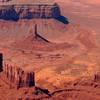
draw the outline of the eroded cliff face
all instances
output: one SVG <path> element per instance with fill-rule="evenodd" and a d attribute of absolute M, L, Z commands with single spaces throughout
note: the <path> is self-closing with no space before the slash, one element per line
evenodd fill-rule
<path fill-rule="evenodd" d="M 19 19 L 25 19 L 40 18 L 56 18 L 60 16 L 60 10 L 58 5 L 57 4 L 51 5 L 39 4 L 35 5 L 31 4 L 33 5 L 1 5 L 0 8 L 0 19 L 11 20 L 15 20 L 15 21 Z"/>

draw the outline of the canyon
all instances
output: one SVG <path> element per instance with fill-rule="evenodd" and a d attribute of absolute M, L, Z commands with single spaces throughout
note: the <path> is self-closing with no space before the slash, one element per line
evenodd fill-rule
<path fill-rule="evenodd" d="M 36 12 L 32 2 L 28 6 L 28 1 L 24 0 L 19 4 L 23 6 L 18 6 L 18 1 L 13 1 L 12 5 L 4 7 L 4 5 L 0 7 L 0 51 L 3 55 L 3 63 L 6 64 L 4 72 L 0 71 L 0 100 L 40 100 L 84 100 L 84 96 L 86 100 L 99 100 L 100 98 L 100 53 L 99 55 L 100 47 L 100 38 L 99 40 L 100 35 L 99 33 L 100 31 L 99 26 L 100 24 L 99 19 L 100 21 L 99 15 L 100 17 L 99 8 L 99 1 L 91 0 L 92 1 L 84 0 L 61 0 L 55 0 L 53 6 L 49 6 L 49 3 L 41 4 L 41 7 L 36 5 Z M 26 73 L 23 78 L 26 78 L 27 72 L 36 73 L 32 75 L 33 87 L 30 87 L 29 83 L 19 88 L 13 87 L 12 81 L 8 85 L 9 81 L 6 77 L 8 72 L 7 67 L 11 68 L 15 68 L 14 71 L 16 74 L 16 68 L 19 68 Z M 54 15 L 58 16 L 52 16 L 51 9 L 55 9 L 55 1 L 57 8 Z M 18 18 L 16 21 L 15 15 L 13 18 L 12 14 L 13 10 L 18 16 Z M 38 7 L 42 8 L 37 11 Z M 30 10 L 32 15 L 30 18 Z M 48 14 L 48 8 L 50 12 Z M 7 11 L 7 16 L 5 15 Z"/>

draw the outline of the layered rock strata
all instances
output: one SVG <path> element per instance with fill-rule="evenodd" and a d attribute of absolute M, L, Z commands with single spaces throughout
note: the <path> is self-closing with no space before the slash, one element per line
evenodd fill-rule
<path fill-rule="evenodd" d="M 60 9 L 59 7 L 56 3 L 52 5 L 46 4 L 21 4 L 7 5 L 0 5 L 0 19 L 11 20 L 25 19 L 40 18 L 56 18 L 60 16 Z"/>

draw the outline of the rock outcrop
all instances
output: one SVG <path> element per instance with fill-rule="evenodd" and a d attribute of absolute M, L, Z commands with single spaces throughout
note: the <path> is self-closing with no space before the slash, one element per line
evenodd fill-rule
<path fill-rule="evenodd" d="M 3 67 L 5 68 L 3 68 L 4 72 L 2 73 L 4 73 L 6 80 L 4 81 L 8 81 L 8 82 L 10 86 L 10 87 L 14 87 L 18 89 L 22 87 L 30 87 L 35 86 L 35 75 L 33 71 L 27 71 L 17 66 L 17 67 L 13 65 L 6 63 L 5 63 Z"/>
<path fill-rule="evenodd" d="M 33 5 L 29 4 L 25 4 L 21 5 L 23 4 L 19 5 L 15 4 L 16 5 L 0 5 L 0 19 L 11 20 L 15 20 L 15 21 L 19 19 L 25 19 L 40 18 L 56 18 L 60 16 L 60 11 L 59 7 L 56 3 L 52 5 L 46 4 L 33 4 L 35 5 L 31 4 Z"/>

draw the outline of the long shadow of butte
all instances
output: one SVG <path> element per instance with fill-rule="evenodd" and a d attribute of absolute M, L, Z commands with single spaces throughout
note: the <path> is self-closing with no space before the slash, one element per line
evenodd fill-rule
<path fill-rule="evenodd" d="M 69 22 L 67 18 L 61 15 L 55 19 L 61 22 L 64 24 L 69 24 Z"/>

